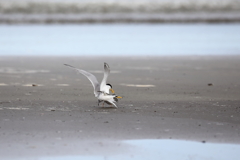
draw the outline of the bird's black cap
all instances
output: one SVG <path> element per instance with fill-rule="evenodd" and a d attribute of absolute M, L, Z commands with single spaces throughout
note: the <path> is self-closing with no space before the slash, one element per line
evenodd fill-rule
<path fill-rule="evenodd" d="M 110 84 L 105 84 L 108 85 L 112 88 L 112 85 Z"/>

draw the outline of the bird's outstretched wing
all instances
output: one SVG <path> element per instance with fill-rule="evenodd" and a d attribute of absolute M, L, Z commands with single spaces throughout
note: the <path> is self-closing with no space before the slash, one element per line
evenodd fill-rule
<path fill-rule="evenodd" d="M 104 91 L 104 87 L 106 86 L 106 82 L 109 74 L 110 73 L 110 69 L 109 65 L 105 62 L 104 65 L 104 76 L 101 83 L 100 87 L 100 91 Z"/>
<path fill-rule="evenodd" d="M 94 93 L 96 98 L 99 94 L 98 90 L 99 91 L 100 90 L 100 86 L 98 81 L 94 75 L 86 71 L 79 69 L 67 64 L 64 64 L 64 65 L 76 70 L 88 78 L 92 85 L 94 89 Z"/>

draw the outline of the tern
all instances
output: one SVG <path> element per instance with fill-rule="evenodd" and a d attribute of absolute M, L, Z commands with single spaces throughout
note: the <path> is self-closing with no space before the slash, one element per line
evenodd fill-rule
<path fill-rule="evenodd" d="M 80 73 L 87 77 L 88 79 L 91 83 L 94 89 L 94 94 L 98 99 L 98 104 L 103 101 L 103 106 L 105 102 L 110 105 L 114 105 L 117 109 L 117 105 L 114 103 L 118 102 L 118 98 L 123 98 L 114 94 L 115 92 L 112 88 L 112 86 L 111 84 L 107 84 L 107 79 L 110 72 L 110 68 L 108 64 L 106 63 L 104 63 L 104 75 L 101 83 L 100 85 L 96 77 L 92 74 L 84 70 L 76 68 L 70 65 L 66 64 L 64 64 L 64 65 L 76 70 Z M 109 92 L 110 90 L 113 94 L 110 94 Z"/>

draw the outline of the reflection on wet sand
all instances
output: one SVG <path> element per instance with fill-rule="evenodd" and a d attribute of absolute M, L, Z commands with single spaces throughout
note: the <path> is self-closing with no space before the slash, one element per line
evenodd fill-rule
<path fill-rule="evenodd" d="M 98 151 L 91 155 L 76 155 L 49 157 L 41 157 L 40 160 L 57 160 L 61 159 L 80 160 L 102 160 L 106 159 L 111 160 L 141 160 L 152 159 L 171 160 L 175 159 L 180 160 L 192 159 L 197 160 L 209 160 L 207 159 L 216 160 L 227 160 L 225 159 L 237 160 L 240 155 L 240 145 L 211 143 L 199 142 L 188 141 L 174 140 L 144 139 L 142 140 L 126 140 L 121 142 L 117 142 L 119 147 L 114 149 L 121 151 L 121 146 L 127 148 L 126 152 L 118 152 L 114 154 L 108 153 L 109 151 L 104 145 L 104 143 L 101 144 L 103 148 L 102 153 L 97 153 Z"/>

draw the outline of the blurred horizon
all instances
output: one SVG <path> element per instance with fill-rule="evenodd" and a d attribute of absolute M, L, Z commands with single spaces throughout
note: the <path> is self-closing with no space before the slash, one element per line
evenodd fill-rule
<path fill-rule="evenodd" d="M 139 0 L 141 1 L 133 0 L 130 1 L 124 0 L 52 0 L 0 0 L 0 24 L 17 24 L 21 23 L 26 24 L 37 23 L 49 24 L 56 23 L 60 24 L 73 23 L 180 23 L 196 23 L 200 22 L 211 23 L 225 23 L 240 22 L 240 0 Z"/>

